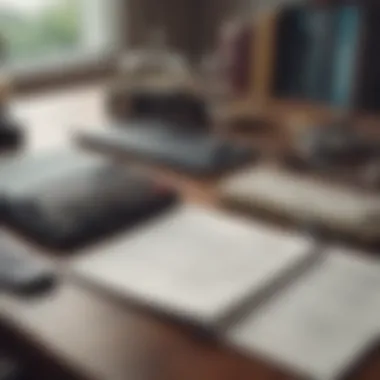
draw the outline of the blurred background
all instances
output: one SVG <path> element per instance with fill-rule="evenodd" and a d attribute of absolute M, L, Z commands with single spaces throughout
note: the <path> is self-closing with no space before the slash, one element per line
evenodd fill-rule
<path fill-rule="evenodd" d="M 5 173 L 17 179 L 31 173 L 31 188 L 35 174 L 44 173 L 45 168 L 29 165 L 29 154 L 79 147 L 79 151 L 101 154 L 154 180 L 153 193 L 162 195 L 162 184 L 171 188 L 186 202 L 235 212 L 256 219 L 258 232 L 262 223 L 301 233 L 314 242 L 338 243 L 367 253 L 380 251 L 380 5 L 373 0 L 0 0 L 0 149 L 4 148 Z M 58 355 L 67 366 L 97 375 L 94 378 L 125 379 L 137 367 L 150 367 L 153 352 L 154 363 L 161 363 L 161 351 L 168 350 L 170 379 L 258 379 L 254 362 L 252 370 L 214 347 L 204 350 L 203 344 L 190 345 L 175 334 L 167 340 L 166 328 L 156 336 L 154 328 L 147 334 L 140 327 L 140 313 L 136 314 L 137 324 L 127 328 L 129 315 L 124 318 L 111 302 L 104 306 L 97 293 L 89 297 L 78 285 L 35 308 L 35 304 L 9 298 L 0 312 L 0 350 L 2 349 L 1 321 L 4 316 L 41 347 L 50 349 L 46 362 Z M 65 182 L 46 180 L 46 193 L 38 190 L 37 202 L 48 200 L 46 214 L 22 204 L 14 213 L 20 216 L 21 229 L 35 226 L 34 215 L 40 216 L 50 229 L 50 215 L 65 232 L 70 229 L 60 210 L 69 209 L 68 220 L 78 222 L 75 212 L 79 210 L 85 225 L 93 218 L 81 210 L 96 210 L 92 183 L 88 187 L 91 196 L 82 193 L 81 175 L 76 175 L 77 157 L 67 159 L 74 170 L 73 191 L 68 183 L 68 196 L 80 201 L 65 204 Z M 362 292 L 361 281 L 371 297 L 378 283 L 349 272 L 338 288 L 358 296 L 344 306 L 355 314 Z M 146 347 L 144 342 L 141 357 L 134 355 L 130 361 L 124 354 L 151 331 L 153 338 Z M 355 321 L 338 303 L 327 301 L 325 306 L 334 305 L 333 331 L 337 318 Z M 277 238 L 258 239 L 259 252 L 262 246 L 277 253 Z M 7 160 L 22 156 L 21 170 L 7 169 Z M 380 379 L 378 355 L 373 377 L 349 377 L 355 380 Z M 229 248 L 240 235 L 227 224 Z M 318 297 L 306 293 L 305 300 L 316 301 L 317 319 L 322 315 Z M 262 373 L 261 379 L 291 379 L 279 376 L 277 371 Z M 50 212 L 50 197 L 44 195 L 57 190 L 57 201 Z M 110 210 L 117 210 L 119 200 L 124 199 L 123 187 Z M 41 247 L 27 240 L 27 246 L 40 254 Z M 15 200 L 0 205 L 9 214 Z M 45 159 L 55 177 L 55 160 Z M 200 263 L 199 268 L 213 269 L 213 265 Z M 141 197 L 141 204 L 149 208 L 151 203 Z M 171 353 L 179 351 L 180 365 Z M 56 262 L 67 264 L 63 254 Z M 345 346 L 346 332 L 339 334 Z M 96 174 L 105 183 L 109 177 Z M 300 319 L 291 320 L 297 329 Z M 189 242 L 198 244 L 190 233 Z M 215 237 L 216 247 L 224 245 Z M 200 245 L 206 232 L 200 232 Z M 63 377 L 37 376 L 38 379 Z M 245 169 L 242 176 L 234 170 Z M 329 332 L 320 335 L 330 339 Z M 115 268 L 122 268 L 117 259 Z M 107 272 L 107 265 L 98 265 Z"/>
<path fill-rule="evenodd" d="M 153 28 L 163 28 L 165 32 L 170 46 L 185 55 L 194 63 L 198 63 L 203 55 L 215 48 L 219 30 L 222 22 L 250 10 L 276 5 L 280 1 L 252 1 L 242 0 L 238 1 L 228 0 L 215 1 L 209 0 L 165 0 L 161 1 L 141 0 L 14 0 L 0 0 L 0 34 L 6 43 L 7 67 L 11 72 L 18 75 L 20 86 L 41 84 L 71 72 L 77 72 L 85 66 L 87 74 L 111 71 L 115 56 L 146 41 Z"/>

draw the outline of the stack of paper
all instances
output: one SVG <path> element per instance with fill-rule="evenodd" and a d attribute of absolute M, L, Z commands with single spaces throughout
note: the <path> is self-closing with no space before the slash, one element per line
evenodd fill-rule
<path fill-rule="evenodd" d="M 340 233 L 347 233 L 361 239 L 373 239 L 380 238 L 380 229 L 378 221 L 380 217 L 380 197 L 366 192 L 329 184 L 269 166 L 261 166 L 234 176 L 221 185 L 220 191 L 224 199 L 230 202 L 242 204 L 247 206 L 262 207 L 274 213 L 280 214 L 299 222 L 307 222 L 323 226 Z"/>
<path fill-rule="evenodd" d="M 125 297 L 167 313 L 172 314 L 208 328 L 215 328 L 224 323 L 246 303 L 254 307 L 256 298 L 262 298 L 266 292 L 272 292 L 278 283 L 285 280 L 290 273 L 314 258 L 311 245 L 307 239 L 297 235 L 290 235 L 282 231 L 269 229 L 259 224 L 246 222 L 217 211 L 188 206 L 181 207 L 173 212 L 138 230 L 134 234 L 123 237 L 74 263 L 74 271 L 83 278 Z"/>

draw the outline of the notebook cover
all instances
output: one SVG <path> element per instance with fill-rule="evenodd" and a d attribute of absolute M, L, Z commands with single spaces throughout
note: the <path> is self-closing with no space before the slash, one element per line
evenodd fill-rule
<path fill-rule="evenodd" d="M 272 292 L 279 282 L 285 281 L 290 272 L 314 259 L 312 246 L 308 240 L 298 235 L 289 235 L 284 232 L 268 229 L 263 226 L 226 215 L 222 212 L 190 206 L 183 206 L 127 236 L 119 239 L 88 254 L 73 263 L 72 270 L 78 276 L 88 282 L 122 298 L 144 306 L 156 311 L 210 330 L 215 330 L 230 324 L 248 303 L 251 309 L 267 293 Z"/>
<path fill-rule="evenodd" d="M 248 354 L 254 354 L 281 365 L 294 372 L 311 379 L 322 380 L 340 379 L 349 370 L 376 344 L 380 326 L 380 296 L 378 291 L 380 284 L 380 263 L 377 259 L 364 257 L 363 253 L 357 254 L 336 248 L 330 249 L 323 261 L 313 267 L 282 292 L 277 293 L 272 299 L 245 319 L 238 325 L 230 330 L 227 337 L 230 343 Z"/>

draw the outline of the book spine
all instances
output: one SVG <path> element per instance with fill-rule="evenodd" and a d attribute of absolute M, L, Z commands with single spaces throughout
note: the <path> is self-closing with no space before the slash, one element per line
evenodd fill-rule
<path fill-rule="evenodd" d="M 328 101 L 331 78 L 331 71 L 332 43 L 334 31 L 334 24 L 335 12 L 330 6 L 325 9 L 309 9 L 305 17 L 305 21 L 307 25 L 308 37 L 308 49 L 305 61 L 304 84 L 304 96 L 308 99 L 318 101 Z"/>
<path fill-rule="evenodd" d="M 222 29 L 220 45 L 220 54 L 224 62 L 224 73 L 227 79 L 228 87 L 234 95 L 241 96 L 246 95 L 250 88 L 250 77 L 252 38 L 253 40 L 253 29 L 251 23 L 240 20 L 234 20 L 226 24 Z"/>
<path fill-rule="evenodd" d="M 358 56 L 356 66 L 356 76 L 353 102 L 356 108 L 363 109 L 367 111 L 376 112 L 380 110 L 380 100 L 379 96 L 380 90 L 380 57 L 378 53 L 378 47 L 380 43 L 380 4 L 372 4 L 369 6 L 361 6 L 361 10 L 360 15 L 361 19 L 360 26 L 360 40 L 358 44 Z"/>
<path fill-rule="evenodd" d="M 253 55 L 252 80 L 252 95 L 256 102 L 262 103 L 267 101 L 272 94 L 273 90 L 274 70 L 274 64 L 276 56 L 275 50 L 276 44 L 276 33 L 278 16 L 278 12 L 275 10 L 260 14 L 255 27 L 255 35 L 254 44 L 252 50 Z"/>
<path fill-rule="evenodd" d="M 304 12 L 303 7 L 299 6 L 286 7 L 279 15 L 276 40 L 277 57 L 275 68 L 275 94 L 280 97 L 284 97 L 297 98 L 303 95 L 302 87 L 305 57 L 307 42 L 304 18 Z"/>
<path fill-rule="evenodd" d="M 356 71 L 358 60 L 361 24 L 360 9 L 356 6 L 344 6 L 338 11 L 337 24 L 337 31 L 335 39 L 335 49 L 333 62 L 332 77 L 330 100 L 334 106 L 345 107 L 349 107 L 353 105 L 356 76 Z"/>

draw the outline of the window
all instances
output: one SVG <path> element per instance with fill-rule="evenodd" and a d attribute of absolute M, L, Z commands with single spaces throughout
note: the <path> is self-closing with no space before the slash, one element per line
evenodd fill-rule
<path fill-rule="evenodd" d="M 103 52 L 110 46 L 111 33 L 110 26 L 114 24 L 109 18 L 112 12 L 108 10 L 116 0 L 0 0 L 0 33 L 4 39 L 7 50 L 6 55 L 11 66 L 18 65 L 31 65 L 65 58 Z"/>

